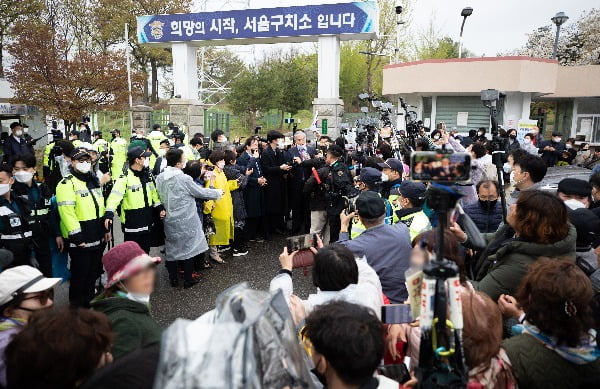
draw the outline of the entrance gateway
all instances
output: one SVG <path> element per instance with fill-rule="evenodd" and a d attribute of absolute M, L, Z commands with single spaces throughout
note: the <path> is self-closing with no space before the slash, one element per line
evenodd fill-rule
<path fill-rule="evenodd" d="M 203 132 L 203 108 L 198 99 L 197 47 L 212 46 L 312 42 L 318 42 L 318 95 L 313 101 L 313 114 L 320 120 L 319 129 L 324 121 L 328 127 L 328 134 L 334 137 L 339 135 L 339 125 L 343 111 L 343 102 L 339 97 L 340 41 L 376 39 L 378 33 L 379 11 L 376 1 L 367 1 L 333 4 L 313 5 L 181 14 L 149 15 L 137 17 L 137 33 L 139 43 L 172 48 L 174 89 L 176 98 L 171 100 L 171 120 L 186 127 L 190 133 Z"/>

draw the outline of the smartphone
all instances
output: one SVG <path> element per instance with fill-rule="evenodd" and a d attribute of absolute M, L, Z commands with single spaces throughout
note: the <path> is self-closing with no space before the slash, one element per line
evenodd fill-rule
<path fill-rule="evenodd" d="M 453 182 L 464 182 L 470 180 L 471 166 L 471 154 L 467 153 L 443 153 L 442 152 L 413 152 L 411 155 L 411 177 L 414 181 Z"/>
<path fill-rule="evenodd" d="M 295 251 L 307 250 L 313 247 L 317 248 L 317 234 L 306 234 L 304 235 L 300 235 L 286 238 L 286 245 L 289 254 Z"/>
<path fill-rule="evenodd" d="M 411 306 L 408 304 L 391 304 L 382 306 L 382 322 L 386 324 L 395 324 L 410 323 L 414 321 L 411 310 Z"/>

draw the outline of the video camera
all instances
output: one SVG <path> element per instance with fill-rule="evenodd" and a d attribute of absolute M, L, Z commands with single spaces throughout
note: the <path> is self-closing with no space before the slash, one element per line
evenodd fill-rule
<path fill-rule="evenodd" d="M 492 139 L 490 143 L 493 147 L 493 151 L 504 151 L 506 148 L 507 139 L 499 137 L 497 118 L 498 110 L 501 110 L 504 100 L 506 95 L 494 89 L 487 89 L 480 92 L 481 99 L 485 107 L 489 109 L 490 113 Z"/>

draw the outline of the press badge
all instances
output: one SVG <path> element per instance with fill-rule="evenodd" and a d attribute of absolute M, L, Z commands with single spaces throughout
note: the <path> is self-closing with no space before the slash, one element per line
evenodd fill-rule
<path fill-rule="evenodd" d="M 50 206 L 51 204 L 51 199 L 45 199 L 45 204 L 46 206 Z"/>
<path fill-rule="evenodd" d="M 8 219 L 11 227 L 19 227 L 21 226 L 21 222 L 20 218 L 16 217 L 12 217 Z"/>

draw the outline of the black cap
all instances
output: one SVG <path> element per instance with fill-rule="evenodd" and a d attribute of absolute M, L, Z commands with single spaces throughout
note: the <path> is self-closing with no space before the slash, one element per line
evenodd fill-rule
<path fill-rule="evenodd" d="M 80 147 L 79 148 L 75 148 L 70 154 L 71 159 L 73 160 L 77 160 L 85 156 L 90 157 L 89 150 L 85 149 L 87 148 Z"/>
<path fill-rule="evenodd" d="M 121 133 L 120 130 L 115 128 L 116 129 L 111 130 L 111 134 L 117 133 L 119 134 Z"/>
<path fill-rule="evenodd" d="M 267 142 L 271 143 L 270 142 L 276 139 L 285 138 L 285 137 L 281 132 L 274 130 L 272 130 L 267 133 Z"/>
<path fill-rule="evenodd" d="M 159 145 L 165 143 L 170 145 L 170 143 L 168 138 L 166 138 L 162 139 L 159 143 Z"/>
<path fill-rule="evenodd" d="M 358 211 L 359 216 L 365 219 L 375 219 L 384 215 L 386 211 L 384 201 L 378 193 L 371 191 L 366 191 L 359 195 L 355 202 L 357 213 Z"/>
<path fill-rule="evenodd" d="M 410 200 L 421 200 L 425 198 L 427 188 L 425 184 L 418 182 L 404 180 L 397 189 L 397 193 Z M 392 192 L 389 193 L 392 194 Z"/>
<path fill-rule="evenodd" d="M 362 169 L 361 170 L 359 177 L 359 181 L 363 182 L 367 184 L 372 185 L 380 181 L 381 181 L 381 171 L 371 167 L 366 167 Z"/>
<path fill-rule="evenodd" d="M 335 144 L 331 145 L 330 145 L 326 152 L 332 155 L 337 158 L 341 157 L 343 155 L 343 151 L 342 148 Z"/>
<path fill-rule="evenodd" d="M 560 131 L 556 131 L 556 130 L 552 132 L 552 136 L 555 137 L 562 137 L 563 135 Z"/>
<path fill-rule="evenodd" d="M 79 137 L 80 136 L 80 132 L 76 130 L 72 130 L 70 133 L 70 135 L 77 136 Z"/>
<path fill-rule="evenodd" d="M 93 134 L 94 136 L 98 135 L 102 135 L 102 131 L 94 131 Z"/>
<path fill-rule="evenodd" d="M 578 209 L 568 211 L 569 220 L 577 230 L 577 246 L 582 247 L 590 245 L 600 237 L 600 219 L 590 210 L 586 208 L 580 208 Z"/>
<path fill-rule="evenodd" d="M 149 157 L 153 154 L 151 152 L 147 151 L 141 147 L 134 147 L 130 149 L 129 149 L 127 153 L 127 159 L 129 160 L 144 157 Z"/>
<path fill-rule="evenodd" d="M 558 187 L 557 191 L 564 194 L 569 195 L 574 195 L 584 197 L 589 197 L 591 194 L 592 188 L 590 184 L 586 181 L 580 179 L 570 178 L 565 178 L 558 183 Z"/>
<path fill-rule="evenodd" d="M 158 124 L 154 124 L 152 127 L 153 130 L 156 130 L 161 128 L 162 127 Z"/>
<path fill-rule="evenodd" d="M 402 162 L 398 159 L 394 158 L 388 158 L 385 162 L 381 163 L 377 163 L 379 164 L 377 165 L 383 168 L 388 168 L 392 170 L 394 170 L 401 174 L 402 174 L 404 170 L 404 166 Z"/>

